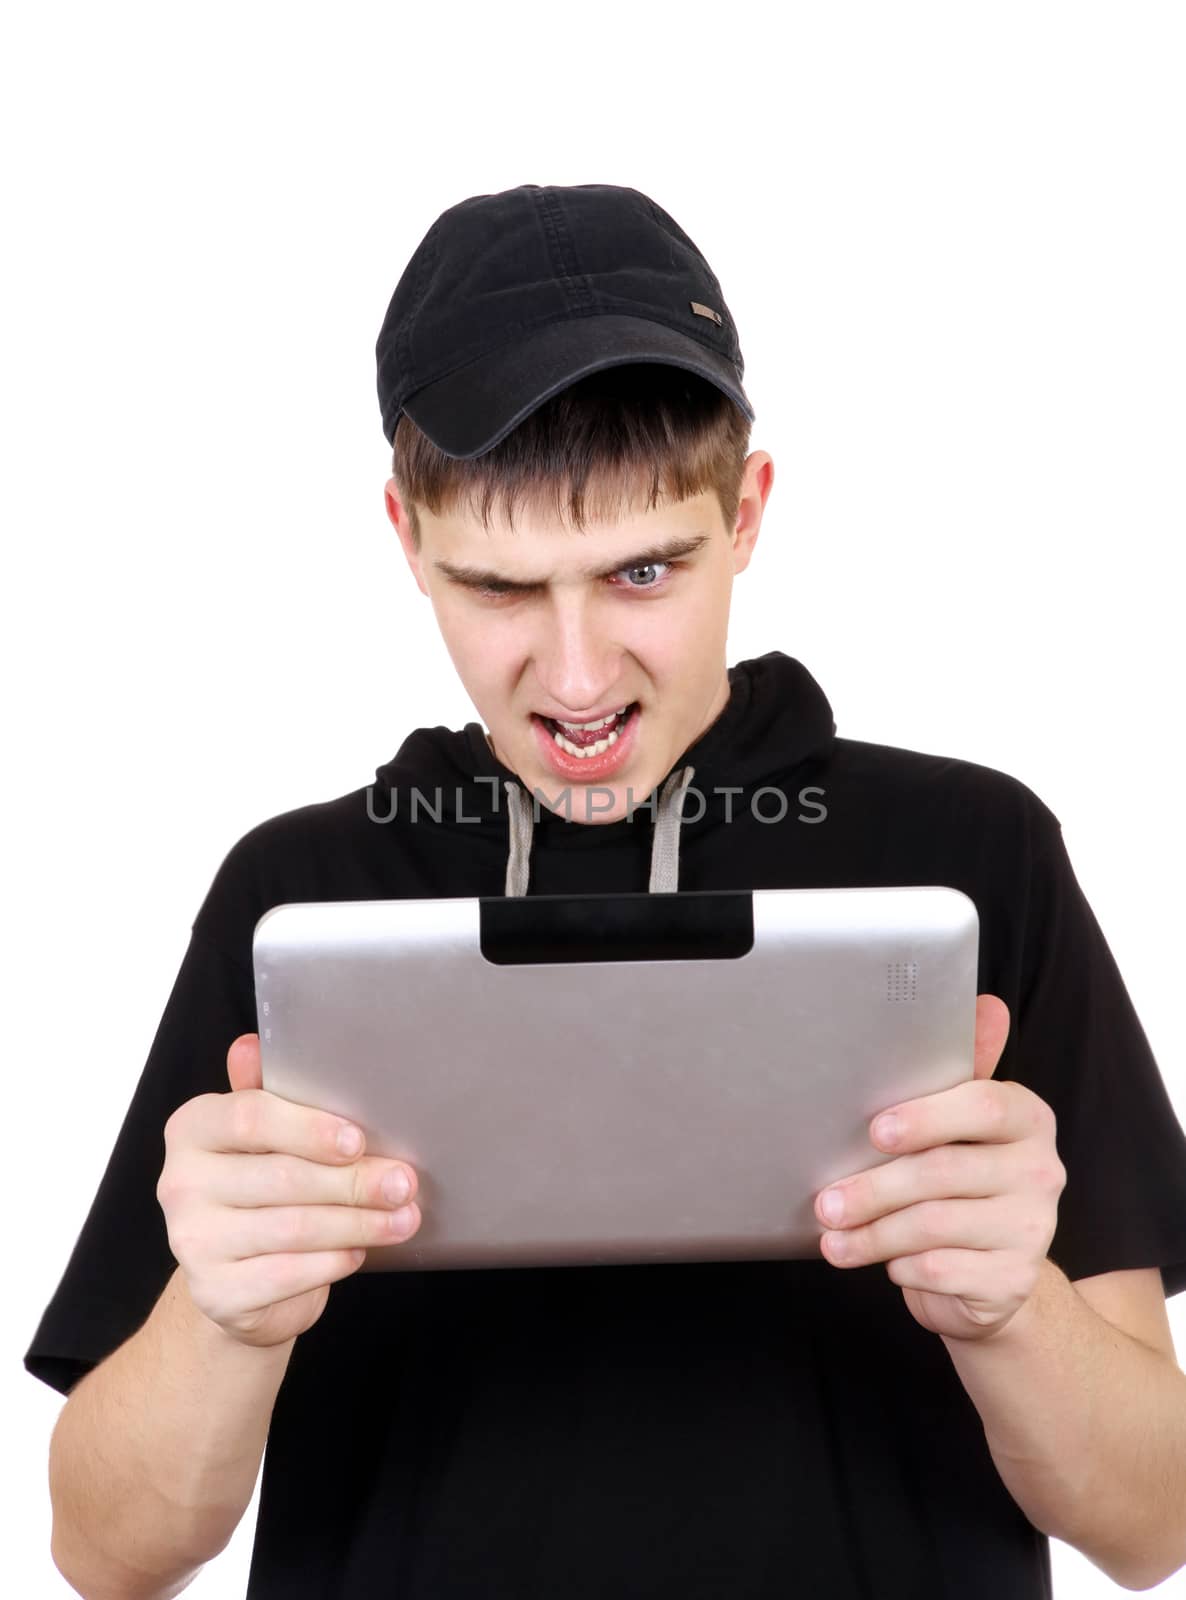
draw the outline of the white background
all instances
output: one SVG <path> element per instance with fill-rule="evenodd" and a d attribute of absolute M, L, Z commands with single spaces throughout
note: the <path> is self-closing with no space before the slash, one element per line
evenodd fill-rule
<path fill-rule="evenodd" d="M 1176 4 L 623 5 L 313 5 L 40 4 L 8 19 L 3 46 L 3 451 L 7 1068 L 6 1285 L 2 1374 L 9 1592 L 48 1599 L 69 1592 L 51 1566 L 44 1461 L 60 1398 L 22 1372 L 21 1359 L 92 1198 L 207 885 L 230 843 L 265 816 L 365 784 L 413 726 L 473 718 L 382 510 L 388 456 L 374 395 L 373 342 L 400 269 L 437 214 L 463 197 L 524 183 L 616 182 L 641 188 L 672 213 L 710 257 L 739 326 L 757 420 L 752 445 L 772 452 L 777 474 L 754 564 L 737 585 L 729 660 L 780 648 L 804 661 L 830 697 L 842 735 L 958 756 L 1013 772 L 1052 806 L 1185 1121 L 1178 995 L 1184 877 L 1179 808 L 1186 242 L 1182 209 L 1186 25 Z M 243 1594 L 255 1505 L 226 1553 L 192 1584 L 194 1596 Z M 1054 1546 L 1060 1597 L 1118 1592 L 1077 1552 Z M 1186 1296 L 1170 1305 L 1180 1354 L 1186 1351 Z"/>

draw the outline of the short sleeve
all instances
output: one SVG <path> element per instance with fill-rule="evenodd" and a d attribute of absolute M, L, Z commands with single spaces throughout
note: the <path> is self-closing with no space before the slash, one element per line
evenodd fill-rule
<path fill-rule="evenodd" d="M 257 1029 L 252 973 L 241 961 L 230 957 L 197 922 L 109 1161 L 61 1280 L 44 1313 L 24 1360 L 27 1371 L 64 1394 L 143 1325 L 176 1268 L 156 1190 L 164 1160 L 164 1126 L 175 1109 L 198 1094 L 229 1091 L 225 1054 L 234 1037 Z"/>
<path fill-rule="evenodd" d="M 1057 818 L 1039 801 L 1032 832 L 1031 869 L 1013 1067 L 1002 1075 L 1022 1081 L 1051 1106 L 1057 1117 L 1057 1148 L 1067 1175 L 1050 1256 L 1070 1280 L 1121 1270 L 1159 1266 L 1167 1298 L 1186 1287 L 1186 1139 L 1150 1046 L 1108 944 L 1076 878 Z"/>

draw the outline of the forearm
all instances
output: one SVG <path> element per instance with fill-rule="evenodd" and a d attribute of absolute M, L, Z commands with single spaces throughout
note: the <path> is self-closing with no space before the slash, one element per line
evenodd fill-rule
<path fill-rule="evenodd" d="M 50 1446 L 50 1487 L 53 1510 L 52 1556 L 65 1578 L 89 1600 L 165 1600 L 183 1589 L 200 1567 L 225 1547 L 250 1501 L 265 1446 L 273 1407 L 294 1343 L 268 1348 L 250 1348 L 226 1335 L 195 1308 L 178 1269 L 143 1327 L 75 1388 L 61 1412 Z"/>
<path fill-rule="evenodd" d="M 1145 1588 L 1179 1568 L 1186 1553 L 1186 1376 L 1172 1361 L 1115 1328 L 1093 1310 L 1052 1262 L 1046 1261 L 1037 1291 L 997 1336 L 981 1341 L 943 1338 L 957 1372 L 980 1415 L 991 1454 L 1007 1489 L 1037 1528 L 1078 1548 L 1118 1583 Z"/>

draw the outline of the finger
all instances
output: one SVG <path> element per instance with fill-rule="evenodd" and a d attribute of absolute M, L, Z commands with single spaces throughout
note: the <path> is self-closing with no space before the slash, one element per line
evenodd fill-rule
<path fill-rule="evenodd" d="M 220 1234 L 220 1255 L 230 1261 L 282 1254 L 332 1251 L 386 1245 L 407 1239 L 420 1226 L 420 1208 L 414 1203 L 394 1210 L 333 1205 L 249 1208 L 227 1208 Z"/>
<path fill-rule="evenodd" d="M 886 1272 L 891 1281 L 902 1287 L 956 1296 L 967 1301 L 970 1312 L 980 1301 L 987 1307 L 1007 1306 L 1017 1299 L 1017 1267 L 1006 1251 L 983 1251 L 952 1249 L 935 1249 L 913 1256 L 894 1259 L 887 1264 Z"/>
<path fill-rule="evenodd" d="M 262 1088 L 262 1070 L 258 1033 L 240 1035 L 229 1047 L 227 1055 L 227 1069 L 231 1090 Z"/>
<path fill-rule="evenodd" d="M 260 1154 L 216 1153 L 195 1152 L 192 1169 L 187 1168 L 187 1185 L 215 1204 L 245 1208 L 268 1206 L 335 1204 L 382 1208 L 406 1203 L 417 1195 L 418 1180 L 415 1170 L 407 1163 L 376 1156 L 363 1158 L 342 1167 L 279 1153 Z M 404 1193 L 387 1192 L 384 1185 L 389 1176 L 401 1176 L 405 1179 Z"/>
<path fill-rule="evenodd" d="M 983 1250 L 1017 1248 L 1019 1239 L 1029 1241 L 1032 1206 L 1030 1197 L 999 1196 L 985 1199 L 948 1199 L 922 1202 L 859 1227 L 823 1234 L 820 1246 L 827 1259 L 845 1266 L 862 1266 L 940 1248 Z"/>
<path fill-rule="evenodd" d="M 226 1322 L 342 1280 L 357 1271 L 365 1257 L 365 1248 L 355 1252 L 344 1250 L 278 1255 L 225 1264 L 217 1273 L 217 1303 L 219 1320 Z M 203 1299 L 210 1300 L 210 1293 L 201 1291 Z"/>
<path fill-rule="evenodd" d="M 1041 1133 L 1050 1108 L 1023 1085 L 1010 1080 L 980 1079 L 965 1081 L 949 1089 L 887 1109 L 870 1123 L 870 1140 L 879 1148 L 904 1153 L 961 1141 L 1008 1143 Z M 883 1133 L 883 1119 L 893 1116 L 897 1126 L 892 1138 Z"/>
<path fill-rule="evenodd" d="M 959 1197 L 982 1198 L 1005 1192 L 1015 1168 L 1007 1146 L 968 1143 L 943 1145 L 904 1156 L 831 1184 L 816 1197 L 815 1215 L 825 1227 L 862 1225 L 886 1214 L 926 1200 Z M 836 1195 L 841 1209 L 826 1210 L 825 1198 Z"/>
<path fill-rule="evenodd" d="M 1006 1043 L 1010 1027 L 1010 1013 L 1004 1001 L 991 993 L 977 996 L 974 1053 L 974 1078 L 990 1078 L 995 1071 Z"/>
<path fill-rule="evenodd" d="M 166 1129 L 166 1140 L 213 1152 L 258 1153 L 278 1152 L 337 1166 L 358 1160 L 366 1143 L 361 1131 L 347 1119 L 282 1098 L 260 1089 L 244 1088 L 230 1093 L 200 1095 L 175 1112 Z M 344 1149 L 338 1142 L 343 1134 L 354 1132 L 358 1147 Z"/>

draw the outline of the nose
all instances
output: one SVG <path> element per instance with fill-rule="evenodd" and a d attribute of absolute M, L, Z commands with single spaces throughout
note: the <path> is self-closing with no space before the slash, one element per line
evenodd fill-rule
<path fill-rule="evenodd" d="M 536 674 L 548 700 L 571 714 L 573 720 L 579 720 L 583 713 L 602 710 L 621 682 L 622 647 L 612 638 L 603 609 L 581 593 L 555 593 L 551 607 L 545 608 L 534 650 Z"/>

